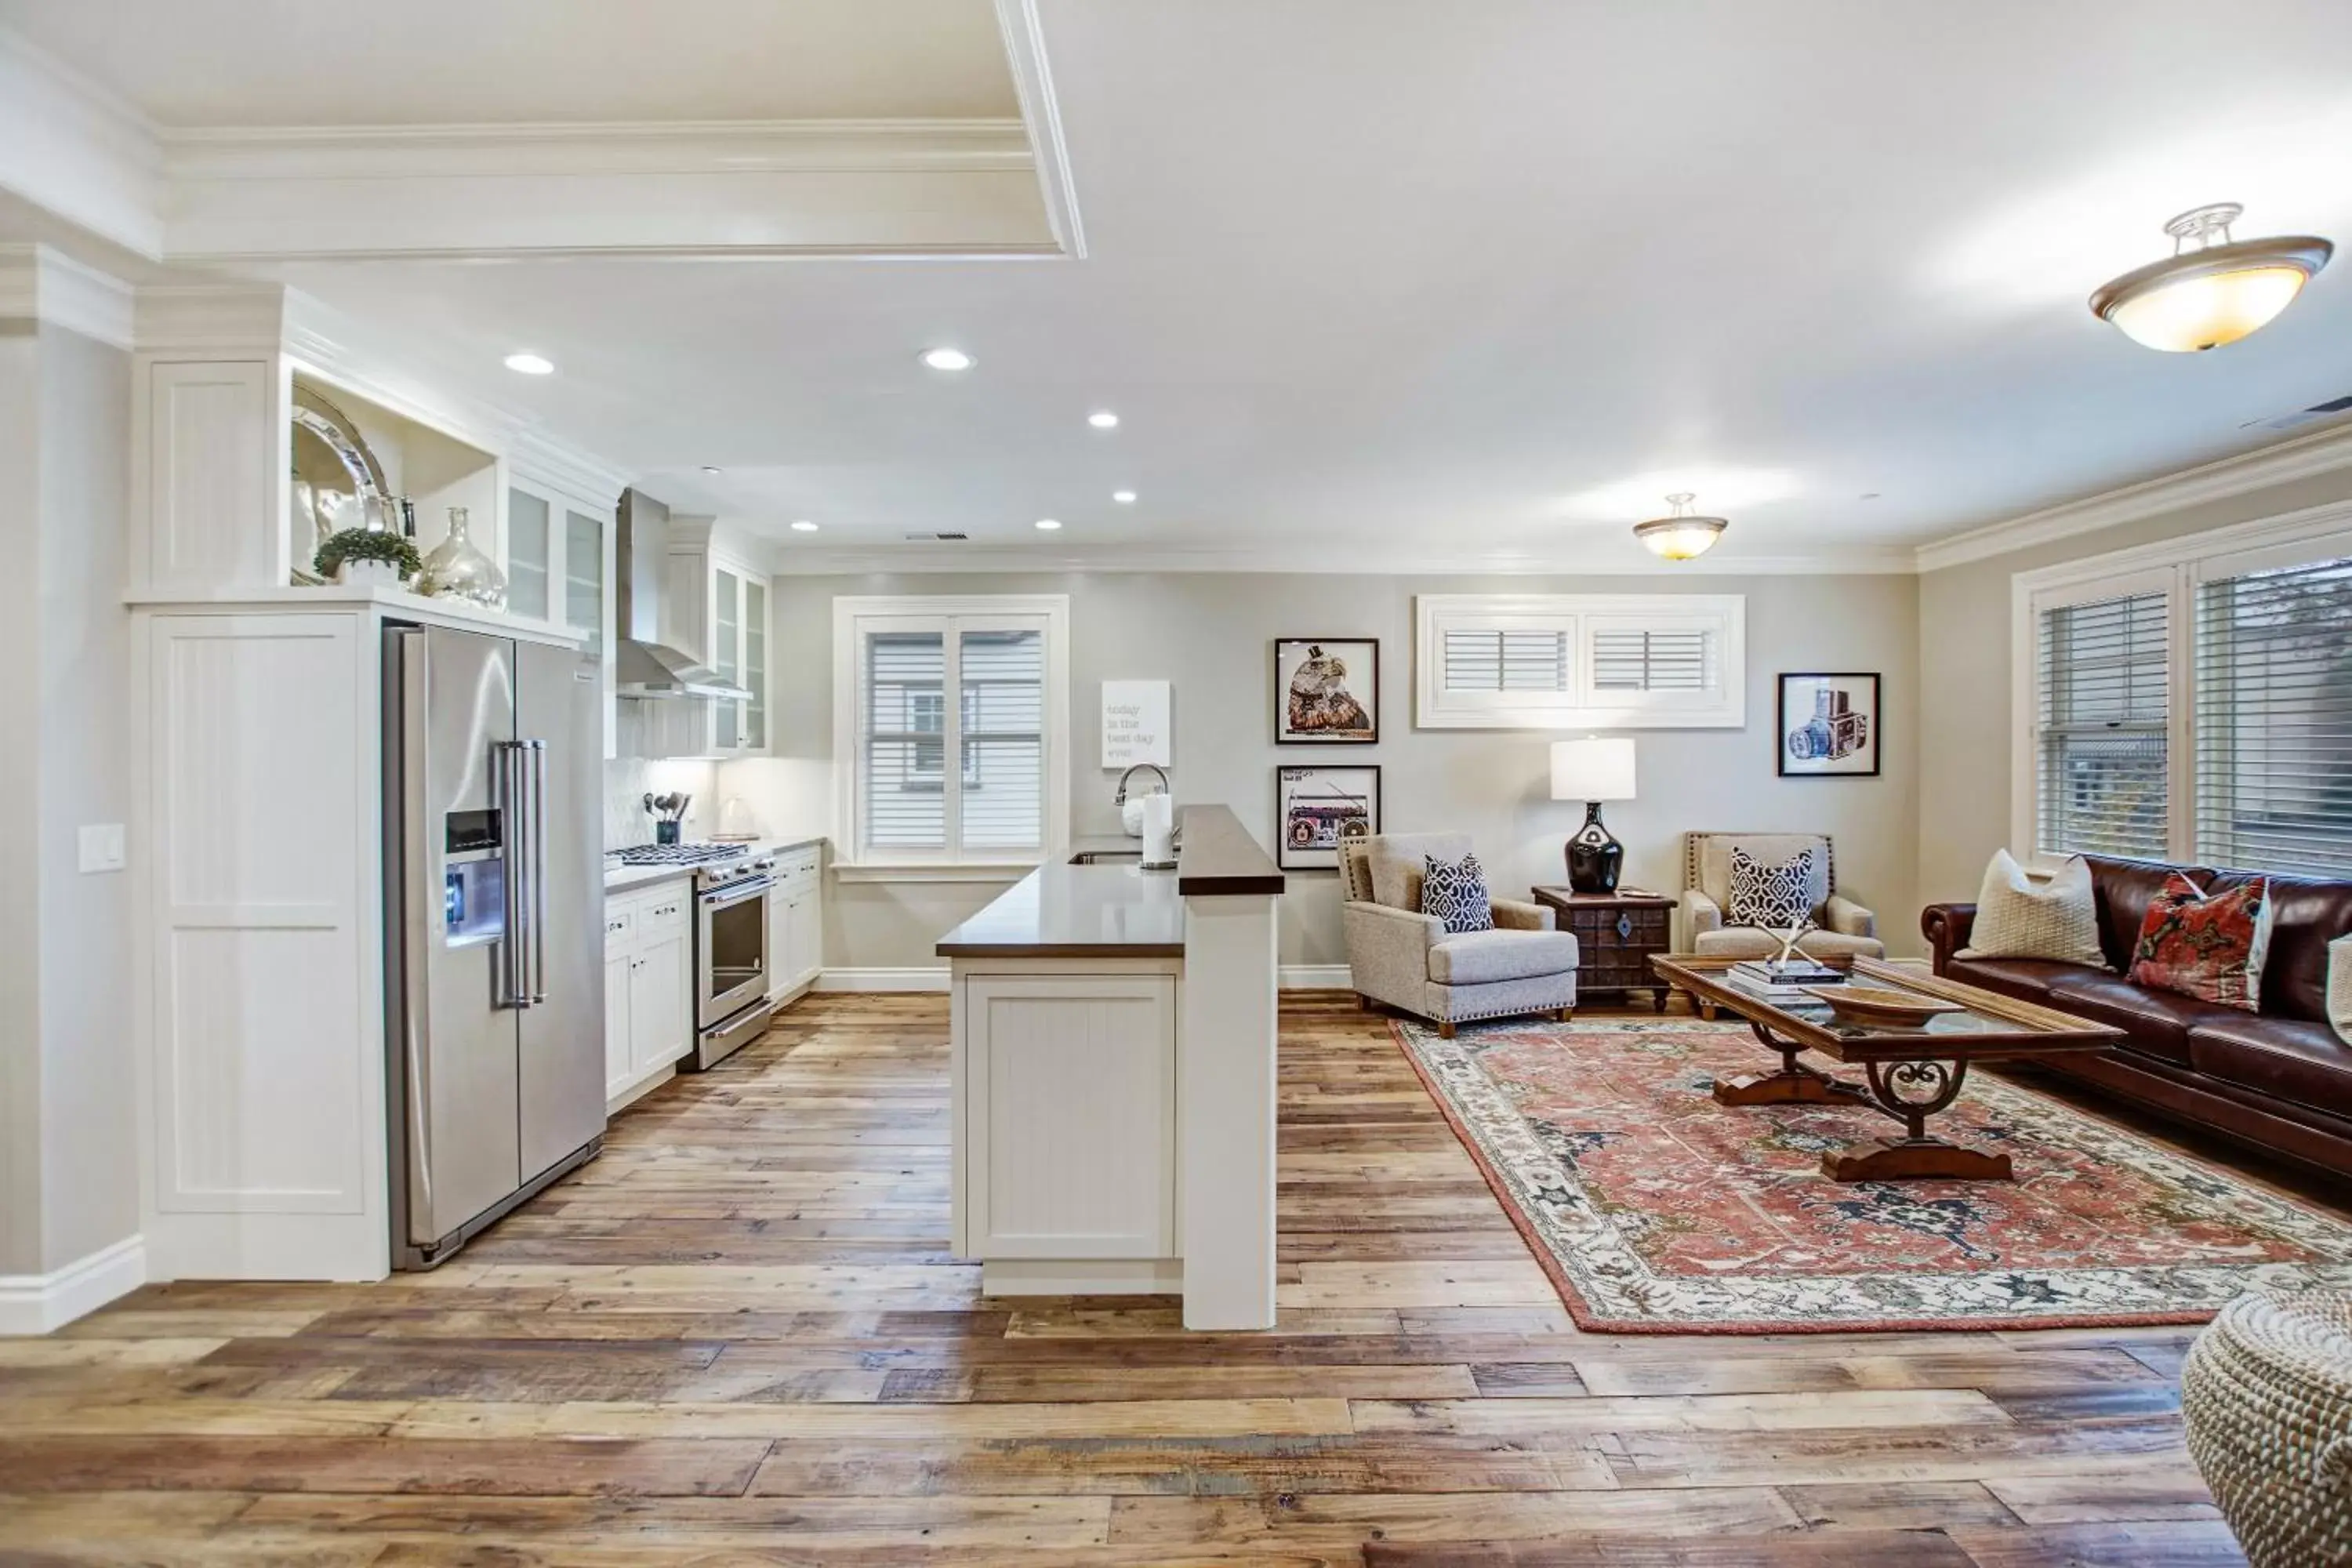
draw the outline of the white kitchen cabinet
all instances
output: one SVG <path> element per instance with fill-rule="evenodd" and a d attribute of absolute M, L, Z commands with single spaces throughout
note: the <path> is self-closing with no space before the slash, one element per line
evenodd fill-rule
<path fill-rule="evenodd" d="M 691 700 L 661 715 L 660 755 L 728 757 L 764 753 L 770 747 L 766 621 L 770 590 L 768 579 L 716 537 L 709 521 L 672 519 L 667 561 L 664 625 L 680 649 L 709 667 L 723 681 L 744 687 L 750 695 L 737 700 Z"/>
<path fill-rule="evenodd" d="M 606 906 L 605 1014 L 608 1111 L 615 1111 L 671 1076 L 674 1063 L 688 1052 L 694 1039 L 694 1002 L 691 944 L 692 889 L 688 879 L 678 879 L 611 898 Z"/>
<path fill-rule="evenodd" d="M 1175 1201 L 1176 978 L 1172 973 L 975 973 L 961 978 L 958 1062 L 964 1131 L 959 1252 L 983 1259 L 1166 1259 L 1177 1255 Z"/>
<path fill-rule="evenodd" d="M 805 991 L 817 978 L 823 967 L 821 847 L 809 846 L 780 855 L 776 868 L 776 881 L 769 895 L 769 968 L 771 978 L 771 999 L 782 1003 Z"/>
<path fill-rule="evenodd" d="M 508 489 L 505 568 L 509 582 L 509 608 L 515 614 L 572 627 L 587 634 L 587 649 L 601 658 L 605 710 L 605 757 L 616 756 L 614 597 L 611 591 L 616 535 L 612 508 L 585 501 L 556 487 L 518 475 Z"/>

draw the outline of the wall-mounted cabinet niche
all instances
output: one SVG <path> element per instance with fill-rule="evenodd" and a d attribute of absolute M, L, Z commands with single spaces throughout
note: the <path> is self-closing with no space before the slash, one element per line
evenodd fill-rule
<path fill-rule="evenodd" d="M 334 408 L 356 428 L 383 470 L 386 489 L 394 497 L 406 497 L 415 510 L 418 551 L 425 554 L 446 539 L 449 509 L 461 506 L 467 510 L 469 533 L 474 544 L 504 566 L 507 560 L 506 492 L 499 456 L 309 373 L 297 370 L 292 382 L 298 395 L 306 392 Z M 290 559 L 306 566 L 320 539 L 315 526 L 297 516 L 291 485 L 282 486 Z"/>

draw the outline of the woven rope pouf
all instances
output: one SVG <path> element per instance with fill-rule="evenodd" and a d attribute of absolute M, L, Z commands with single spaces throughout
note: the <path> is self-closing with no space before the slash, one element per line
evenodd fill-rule
<path fill-rule="evenodd" d="M 2183 1368 L 2183 1412 L 2188 1449 L 2253 1568 L 2345 1568 L 2352 1563 L 2352 1293 L 2249 1294 L 2228 1304 L 2194 1342 Z"/>

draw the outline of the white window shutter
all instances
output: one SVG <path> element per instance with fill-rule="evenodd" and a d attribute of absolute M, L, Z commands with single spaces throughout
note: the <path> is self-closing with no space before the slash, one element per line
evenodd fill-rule
<path fill-rule="evenodd" d="M 2037 849 L 2053 854 L 2080 853 L 2161 859 L 2168 852 L 2169 812 L 2168 702 L 2170 639 L 2166 593 L 2157 590 L 2043 609 L 2037 630 Z"/>
<path fill-rule="evenodd" d="M 2194 715 L 2195 837 L 2198 857 L 2209 864 L 2337 877 L 2352 874 L 2352 559 L 2337 559 L 2210 580 L 2198 592 L 2196 710 Z"/>

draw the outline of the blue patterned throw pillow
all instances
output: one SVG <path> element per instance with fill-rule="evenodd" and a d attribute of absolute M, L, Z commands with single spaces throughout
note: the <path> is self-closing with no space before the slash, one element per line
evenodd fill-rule
<path fill-rule="evenodd" d="M 1422 912 L 1438 917 L 1449 934 L 1494 929 L 1488 894 L 1475 853 L 1466 853 L 1461 862 L 1450 862 L 1426 856 L 1422 891 Z"/>

